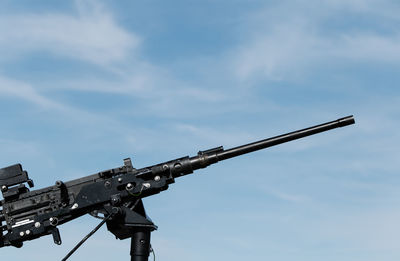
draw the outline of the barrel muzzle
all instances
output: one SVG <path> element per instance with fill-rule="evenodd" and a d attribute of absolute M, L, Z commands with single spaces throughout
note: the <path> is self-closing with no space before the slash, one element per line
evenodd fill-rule
<path fill-rule="evenodd" d="M 355 122 L 353 115 L 348 116 L 343 118 L 338 119 L 337 122 L 338 120 L 338 124 L 341 128 L 342 127 L 349 125 L 356 123 Z"/>

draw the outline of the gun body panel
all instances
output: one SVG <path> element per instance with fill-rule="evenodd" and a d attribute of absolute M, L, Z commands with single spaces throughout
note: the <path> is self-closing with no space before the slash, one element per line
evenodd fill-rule
<path fill-rule="evenodd" d="M 61 240 L 57 226 L 86 214 L 94 214 L 101 213 L 105 216 L 113 212 L 117 213 L 129 208 L 133 209 L 137 202 L 142 198 L 156 194 L 168 188 L 169 184 L 174 183 L 175 178 L 192 173 L 196 169 L 204 168 L 219 161 L 227 159 L 286 142 L 329 130 L 334 128 L 346 126 L 355 123 L 352 115 L 344 118 L 270 138 L 226 150 L 222 146 L 203 151 L 199 151 L 197 155 L 192 157 L 187 156 L 139 169 L 134 169 L 130 160 L 125 158 L 123 166 L 66 182 L 57 181 L 55 185 L 37 190 L 30 191 L 25 185 L 26 182 L 32 188 L 34 183 L 29 178 L 27 172 L 22 170 L 22 166 L 18 164 L 0 170 L 0 186 L 4 199 L 0 201 L 0 246 L 13 246 L 20 247 L 24 241 L 35 239 L 45 235 L 52 234 L 56 244 L 60 244 Z"/>

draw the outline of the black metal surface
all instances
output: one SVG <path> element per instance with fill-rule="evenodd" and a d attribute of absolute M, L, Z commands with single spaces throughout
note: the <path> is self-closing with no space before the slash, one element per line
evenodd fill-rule
<path fill-rule="evenodd" d="M 312 135 L 339 127 L 343 127 L 355 123 L 353 116 L 346 116 L 348 117 L 341 118 L 337 120 L 325 123 L 311 127 L 299 130 L 285 134 L 266 139 L 248 144 L 240 146 L 226 150 L 217 153 L 217 157 L 219 161 L 242 155 L 248 153 L 263 149 L 283 143 L 297 139 Z"/>
<path fill-rule="evenodd" d="M 148 229 L 139 228 L 132 234 L 131 241 L 131 252 L 130 250 L 131 257 L 131 261 L 148 261 L 148 259 L 150 252 L 150 243 L 151 231 Z"/>
<path fill-rule="evenodd" d="M 10 166 L 0 169 L 0 187 L 2 191 L 6 190 L 8 186 L 12 186 L 18 184 L 20 184 L 26 182 L 32 182 L 28 177 L 27 172 L 23 170 L 21 164 L 17 164 Z M 31 183 L 30 187 L 33 187 L 33 184 Z"/>

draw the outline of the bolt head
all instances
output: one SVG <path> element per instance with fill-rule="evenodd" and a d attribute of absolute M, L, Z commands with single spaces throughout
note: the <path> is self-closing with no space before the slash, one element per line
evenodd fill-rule
<path fill-rule="evenodd" d="M 110 181 L 106 181 L 104 184 L 106 188 L 110 189 L 111 187 L 111 182 Z"/>
<path fill-rule="evenodd" d="M 20 235 L 22 238 L 25 234 L 22 230 L 19 235 Z"/>
<path fill-rule="evenodd" d="M 51 217 L 49 220 L 51 225 L 54 226 L 56 226 L 58 223 L 58 218 L 54 217 Z"/>
<path fill-rule="evenodd" d="M 157 175 L 157 176 L 154 177 L 155 182 L 156 181 L 160 181 L 161 177 Z"/>
<path fill-rule="evenodd" d="M 118 198 L 112 198 L 112 203 L 115 204 L 119 203 L 120 201 L 120 199 Z"/>
<path fill-rule="evenodd" d="M 35 225 L 36 228 L 39 228 L 41 226 L 40 222 L 36 222 Z"/>

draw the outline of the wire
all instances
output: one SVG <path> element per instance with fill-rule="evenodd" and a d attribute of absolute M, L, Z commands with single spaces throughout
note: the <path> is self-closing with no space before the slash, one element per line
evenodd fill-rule
<path fill-rule="evenodd" d="M 141 195 L 142 192 L 145 187 L 142 183 L 142 185 L 140 191 L 137 193 L 133 193 L 128 190 L 127 190 L 129 194 L 136 197 Z"/>
<path fill-rule="evenodd" d="M 157 260 L 156 259 L 155 251 L 154 250 L 152 246 L 150 244 L 150 252 L 152 252 L 153 256 L 153 261 Z"/>
<path fill-rule="evenodd" d="M 112 217 L 112 214 L 110 214 L 102 220 L 92 231 L 88 234 L 72 249 L 62 260 L 62 261 L 66 261 L 83 243 L 99 229 L 100 229 L 101 226 L 104 225 L 105 222 Z"/>

